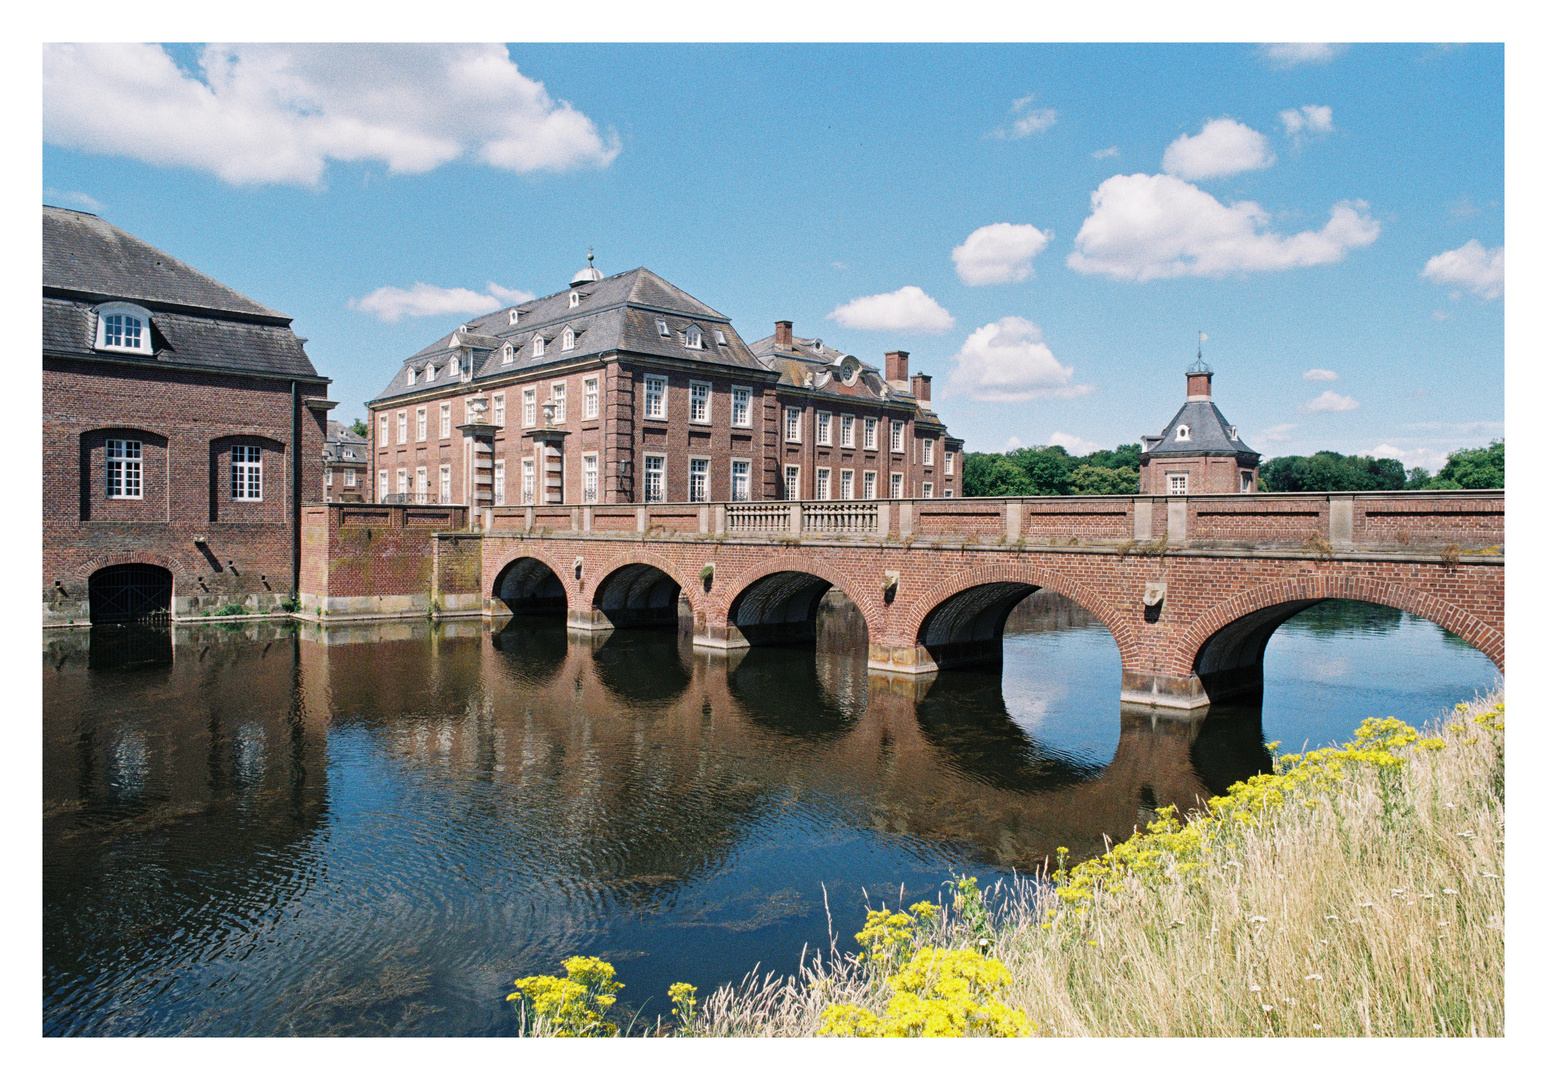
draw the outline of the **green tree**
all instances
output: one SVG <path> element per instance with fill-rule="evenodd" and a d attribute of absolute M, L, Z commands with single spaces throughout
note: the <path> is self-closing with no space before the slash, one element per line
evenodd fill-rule
<path fill-rule="evenodd" d="M 962 493 L 964 497 L 998 497 L 1030 495 L 1034 493 L 1030 479 L 1021 468 L 1001 454 L 970 452 L 963 455 L 963 488 Z"/>
<path fill-rule="evenodd" d="M 1452 481 L 1458 488 L 1471 489 L 1503 488 L 1505 484 L 1504 440 L 1500 439 L 1492 442 L 1488 447 L 1455 451 L 1450 454 L 1446 463 L 1429 486 L 1438 487 L 1440 481 Z"/>
<path fill-rule="evenodd" d="M 368 436 L 368 427 L 363 419 L 356 418 L 350 426 L 350 428 L 354 433 L 363 438 Z"/>
<path fill-rule="evenodd" d="M 1362 491 L 1399 490 L 1407 484 L 1407 471 L 1397 459 L 1340 454 L 1332 451 L 1320 451 L 1307 457 L 1293 455 L 1270 459 L 1259 468 L 1262 489 L 1279 492 Z"/>
<path fill-rule="evenodd" d="M 1070 493 L 1070 474 L 1074 461 L 1062 446 L 1049 446 L 1018 449 L 1005 456 L 1021 468 L 1029 479 L 1032 487 L 1031 495 L 1064 495 Z"/>
<path fill-rule="evenodd" d="M 1072 494 L 1092 494 L 1111 495 L 1134 494 L 1138 492 L 1139 471 L 1137 467 L 1126 467 L 1114 468 L 1082 462 L 1070 471 L 1070 486 Z"/>

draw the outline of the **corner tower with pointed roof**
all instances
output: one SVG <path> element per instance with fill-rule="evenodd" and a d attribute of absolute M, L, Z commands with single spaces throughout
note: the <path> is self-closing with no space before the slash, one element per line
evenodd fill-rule
<path fill-rule="evenodd" d="M 1158 436 L 1144 436 L 1141 440 L 1140 494 L 1161 495 L 1248 493 L 1257 491 L 1260 455 L 1248 447 L 1212 400 L 1212 370 L 1201 358 L 1186 371 L 1187 395 L 1184 404 Z"/>

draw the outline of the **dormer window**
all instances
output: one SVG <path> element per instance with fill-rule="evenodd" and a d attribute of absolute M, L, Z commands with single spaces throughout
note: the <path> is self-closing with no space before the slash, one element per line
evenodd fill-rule
<path fill-rule="evenodd" d="M 657 319 L 656 323 L 659 335 L 663 337 L 667 337 L 670 336 L 670 331 L 665 319 Z"/>
<path fill-rule="evenodd" d="M 715 335 L 716 343 L 720 346 L 726 346 L 728 342 L 722 329 L 715 329 Z"/>
<path fill-rule="evenodd" d="M 509 325 L 516 325 L 519 321 L 519 317 L 520 313 L 517 309 L 513 308 L 509 312 Z"/>
<path fill-rule="evenodd" d="M 580 302 L 580 294 L 576 291 L 572 290 L 569 296 L 569 307 L 573 308 L 578 306 Z"/>
<path fill-rule="evenodd" d="M 452 354 L 448 359 L 446 372 L 450 376 L 455 376 L 459 374 L 459 363 L 456 355 Z"/>
<path fill-rule="evenodd" d="M 515 349 L 513 343 L 507 342 L 504 346 L 502 352 L 502 364 L 507 365 L 513 363 L 515 353 Z"/>
<path fill-rule="evenodd" d="M 415 384 L 416 374 L 415 370 L 410 366 L 407 370 L 407 374 L 406 381 L 408 386 L 412 386 Z"/>
<path fill-rule="evenodd" d="M 685 346 L 690 349 L 702 349 L 703 345 L 701 331 L 695 326 L 691 326 L 685 331 L 684 340 Z"/>
<path fill-rule="evenodd" d="M 1174 438 L 1178 441 L 1190 441 L 1190 428 L 1186 425 L 1179 425 L 1176 429 Z"/>
<path fill-rule="evenodd" d="M 148 355 L 152 353 L 149 328 L 150 313 L 145 308 L 125 303 L 109 303 L 96 309 L 97 321 L 94 349 L 124 352 Z"/>
<path fill-rule="evenodd" d="M 543 357 L 545 350 L 545 340 L 540 334 L 533 337 L 533 357 Z"/>
<path fill-rule="evenodd" d="M 436 370 L 433 362 L 431 362 L 426 364 L 425 371 L 425 382 L 433 382 L 435 377 Z"/>
<path fill-rule="evenodd" d="M 575 333 L 573 329 L 569 327 L 565 327 L 562 334 L 561 349 L 564 351 L 572 350 L 575 346 Z"/>

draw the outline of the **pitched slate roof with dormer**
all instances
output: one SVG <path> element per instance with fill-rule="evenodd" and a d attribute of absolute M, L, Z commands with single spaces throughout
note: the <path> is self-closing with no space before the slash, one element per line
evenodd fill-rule
<path fill-rule="evenodd" d="M 917 423 L 936 426 L 945 431 L 944 424 L 928 403 L 917 401 L 910 388 L 900 389 L 889 384 L 880 370 L 817 339 L 793 337 L 790 347 L 778 347 L 775 335 L 755 341 L 750 347 L 764 366 L 779 374 L 779 386 L 799 388 L 834 397 L 856 399 L 875 404 L 885 403 L 915 411 Z M 844 383 L 838 373 L 844 360 L 853 360 L 859 370 L 853 385 Z"/>
<path fill-rule="evenodd" d="M 92 214 L 44 205 L 42 217 L 43 350 L 46 355 L 122 363 L 152 363 L 215 371 L 231 371 L 282 378 L 303 377 L 311 382 L 322 382 L 290 325 L 291 319 L 238 293 L 197 270 Z M 95 351 L 95 307 L 109 301 L 129 301 L 151 312 L 150 339 L 152 354 L 145 356 Z"/>
<path fill-rule="evenodd" d="M 1145 436 L 1143 452 L 1150 455 L 1246 454 L 1260 456 L 1239 438 L 1212 400 L 1196 400 L 1185 403 L 1159 436 Z M 1176 435 L 1179 426 L 1189 427 L 1189 439 L 1177 440 Z"/>
<path fill-rule="evenodd" d="M 757 370 L 763 368 L 724 316 L 643 267 L 490 312 L 471 320 L 409 357 L 373 402 L 423 391 L 442 382 L 444 367 L 453 350 L 465 347 L 474 364 L 473 382 L 600 355 L 622 353 L 662 357 L 684 362 Z M 688 348 L 685 334 L 695 326 L 702 336 L 702 348 Z M 567 327 L 576 333 L 574 349 L 561 349 L 562 333 Z M 546 346 L 543 356 L 534 355 L 533 337 L 542 335 Z M 424 383 L 424 368 L 432 363 L 437 371 L 435 383 Z M 579 294 L 579 304 L 570 307 L 571 290 Z M 668 333 L 661 335 L 656 320 L 665 321 Z M 509 362 L 504 359 L 507 344 L 513 352 Z M 512 310 L 520 316 L 514 325 L 509 321 Z M 414 384 L 408 384 L 408 371 L 415 371 Z"/>

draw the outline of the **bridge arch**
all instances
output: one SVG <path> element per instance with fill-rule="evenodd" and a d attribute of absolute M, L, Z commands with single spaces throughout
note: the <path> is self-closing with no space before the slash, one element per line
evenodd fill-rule
<path fill-rule="evenodd" d="M 680 568 L 668 560 L 647 552 L 636 550 L 612 560 L 593 575 L 588 569 L 586 577 L 596 583 L 589 591 L 589 616 L 593 625 L 619 627 L 664 626 L 677 626 L 679 598 L 685 597 L 697 620 L 698 607 L 690 590 L 683 585 L 685 578 Z"/>
<path fill-rule="evenodd" d="M 1451 603 L 1426 592 L 1391 583 L 1364 580 L 1354 576 L 1317 574 L 1300 576 L 1242 592 L 1211 609 L 1193 623 L 1181 637 L 1167 661 L 1166 669 L 1177 676 L 1194 678 L 1212 702 L 1261 689 L 1263 655 L 1270 637 L 1281 625 L 1296 614 L 1325 600 L 1353 600 L 1388 606 L 1435 623 L 1484 653 L 1502 673 L 1504 669 L 1504 633 Z"/>
<path fill-rule="evenodd" d="M 910 606 L 902 622 L 902 634 L 915 643 L 923 662 L 925 652 L 937 669 L 998 660 L 1002 656 L 1003 630 L 1010 612 L 1024 599 L 1042 588 L 1058 593 L 1086 608 L 1113 636 L 1125 669 L 1134 661 L 1137 651 L 1135 632 L 1118 610 L 1091 588 L 1068 576 L 1031 565 L 1011 563 L 972 568 L 928 588 Z"/>
<path fill-rule="evenodd" d="M 727 621 L 750 645 L 814 640 L 817 611 L 826 592 L 836 587 L 856 605 L 866 621 L 867 634 L 873 634 L 882 617 L 874 597 L 880 594 L 879 578 L 867 593 L 849 574 L 830 563 L 805 556 L 786 556 L 762 561 L 727 586 L 726 592 L 731 598 L 727 608 Z"/>
<path fill-rule="evenodd" d="M 491 586 L 491 597 L 504 603 L 513 613 L 524 614 L 551 612 L 562 614 L 568 609 L 568 592 L 561 575 L 545 556 L 524 553 L 516 556 L 506 563 L 495 576 Z"/>

